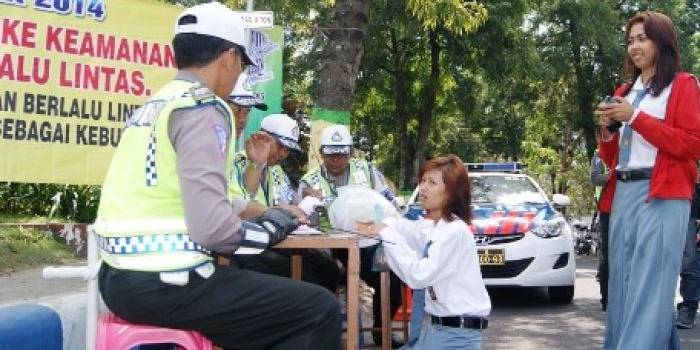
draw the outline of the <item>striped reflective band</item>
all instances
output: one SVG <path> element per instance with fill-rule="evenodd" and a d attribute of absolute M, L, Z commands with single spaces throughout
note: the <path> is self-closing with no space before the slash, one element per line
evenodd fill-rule
<path fill-rule="evenodd" d="M 269 246 L 269 235 L 265 229 L 259 224 L 248 221 L 242 221 L 242 227 L 245 231 L 244 239 L 240 243 L 241 248 L 251 248 L 264 249 Z"/>
<path fill-rule="evenodd" d="M 155 234 L 131 236 L 119 237 L 106 237 L 96 234 L 97 242 L 99 247 L 106 252 L 113 254 L 134 254 L 167 252 L 188 251 L 197 251 L 209 254 L 209 251 L 191 240 L 187 234 L 180 233 L 178 234 Z M 265 229 L 258 224 L 247 221 L 242 221 L 242 227 L 245 231 L 244 238 L 240 243 L 240 247 L 242 252 L 247 248 L 252 248 L 257 254 L 269 246 L 269 235 Z"/>
<path fill-rule="evenodd" d="M 112 254 L 134 254 L 163 252 L 186 251 L 200 251 L 208 254 L 208 251 L 195 242 L 192 242 L 187 234 L 150 234 L 152 235 L 124 237 L 104 237 L 96 234 L 98 246 L 103 250 Z"/>

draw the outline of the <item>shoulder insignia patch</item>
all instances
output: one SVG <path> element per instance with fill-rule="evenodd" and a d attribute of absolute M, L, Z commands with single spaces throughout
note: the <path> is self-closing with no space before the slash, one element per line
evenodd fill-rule
<path fill-rule="evenodd" d="M 219 124 L 215 124 L 213 127 L 218 143 L 218 149 L 219 153 L 222 158 L 226 156 L 227 137 L 225 128 Z"/>
<path fill-rule="evenodd" d="M 214 98 L 215 94 L 207 87 L 200 84 L 198 84 L 189 88 L 189 92 L 190 94 L 197 103 L 199 103 L 202 101 L 209 99 Z"/>
<path fill-rule="evenodd" d="M 155 121 L 168 102 L 165 100 L 152 100 L 137 109 L 133 114 L 127 123 L 127 127 L 134 126 L 149 126 L 153 125 Z"/>

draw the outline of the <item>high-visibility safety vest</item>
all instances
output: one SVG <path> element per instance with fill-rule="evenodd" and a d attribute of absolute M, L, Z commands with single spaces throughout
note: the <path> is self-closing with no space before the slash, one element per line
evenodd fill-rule
<path fill-rule="evenodd" d="M 102 259 L 114 268 L 142 271 L 170 271 L 191 269 L 210 261 L 211 257 L 202 247 L 190 240 L 184 218 L 184 212 L 178 175 L 176 155 L 168 135 L 168 121 L 173 111 L 210 105 L 216 106 L 224 113 L 231 131 L 229 140 L 224 140 L 225 134 L 217 133 L 229 150 L 226 163 L 226 173 L 230 172 L 234 162 L 235 127 L 232 113 L 227 104 L 209 89 L 201 84 L 180 80 L 173 80 L 156 93 L 145 105 L 135 111 L 128 123 L 113 157 L 104 181 L 97 217 L 94 227 Z"/>
<path fill-rule="evenodd" d="M 286 174 L 280 165 L 268 167 L 265 172 L 265 178 L 261 181 L 260 186 L 254 198 L 245 188 L 244 184 L 245 170 L 249 163 L 244 150 L 237 153 L 233 169 L 229 181 L 229 199 L 240 198 L 251 200 L 255 200 L 266 207 L 270 207 L 278 205 L 284 202 L 289 203 L 294 199 L 295 194 L 290 184 Z"/>
<path fill-rule="evenodd" d="M 311 188 L 322 191 L 324 205 L 328 205 L 333 202 L 338 195 L 335 187 L 326 176 L 324 170 L 319 166 L 317 166 L 302 177 L 302 181 L 306 182 Z M 370 163 L 364 160 L 351 158 L 349 162 L 349 173 L 347 185 L 359 185 L 371 188 L 374 188 L 374 181 Z"/>

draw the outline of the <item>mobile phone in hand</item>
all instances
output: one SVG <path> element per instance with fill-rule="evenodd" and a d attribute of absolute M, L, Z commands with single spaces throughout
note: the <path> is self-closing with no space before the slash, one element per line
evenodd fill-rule
<path fill-rule="evenodd" d="M 619 121 L 613 121 L 612 124 L 611 124 L 606 127 L 610 133 L 613 133 L 618 131 L 622 125 L 623 124 Z M 608 95 L 603 99 L 603 103 L 605 104 L 609 104 L 618 103 L 618 102 Z"/>

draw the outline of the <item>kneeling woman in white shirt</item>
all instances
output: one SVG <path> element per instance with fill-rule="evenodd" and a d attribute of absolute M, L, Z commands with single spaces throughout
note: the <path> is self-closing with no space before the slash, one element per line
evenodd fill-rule
<path fill-rule="evenodd" d="M 358 223 L 358 231 L 381 236 L 386 256 L 391 270 L 412 289 L 425 289 L 425 306 L 426 320 L 418 340 L 412 349 L 482 349 L 483 330 L 487 327 L 487 319 L 491 305 L 481 274 L 474 237 L 466 223 L 471 221 L 470 188 L 467 171 L 461 159 L 454 155 L 446 155 L 427 161 L 419 172 L 419 199 L 426 213 L 425 217 L 417 221 L 392 218 L 385 219 L 382 224 Z"/>

